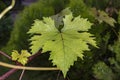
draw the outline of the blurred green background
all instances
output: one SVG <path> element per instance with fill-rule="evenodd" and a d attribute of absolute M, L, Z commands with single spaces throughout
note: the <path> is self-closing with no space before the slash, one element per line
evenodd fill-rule
<path fill-rule="evenodd" d="M 16 50 L 20 51 L 22 49 L 28 49 L 29 51 L 29 42 L 28 40 L 30 36 L 27 33 L 33 23 L 35 19 L 42 19 L 42 17 L 48 16 L 52 16 L 57 14 L 64 9 L 68 7 L 70 8 L 74 15 L 75 16 L 81 15 L 84 18 L 88 18 L 89 21 L 93 23 L 93 25 L 89 32 L 95 35 L 97 43 L 99 47 L 98 49 L 94 48 L 95 47 L 90 46 L 91 50 L 90 52 L 85 52 L 84 55 L 85 55 L 84 60 L 78 59 L 70 69 L 70 70 L 67 75 L 66 79 L 64 79 L 62 73 L 58 71 L 25 71 L 24 75 L 22 80 L 119 80 L 120 76 L 120 10 L 120 0 L 16 0 L 16 4 L 14 8 L 5 15 L 0 21 L 0 50 L 8 54 L 9 55 L 11 55 L 11 51 L 16 49 Z M 52 62 L 48 60 L 49 56 L 49 54 L 43 54 L 38 56 L 26 66 L 44 66 L 44 67 L 48 66 L 52 66 Z M 11 1 L 9 0 L 0 0 L 0 12 L 10 5 Z M 12 75 L 7 78 L 6 80 L 18 80 L 21 73 L 20 69 Z M 8 68 L 0 67 L 0 75 L 2 75 L 9 70 Z M 0 55 L 0 60 L 6 62 L 10 63 L 12 62 L 4 57 L 5 56 Z M 112 27 L 111 24 L 115 24 Z M 110 19 L 113 18 L 113 20 Z"/>

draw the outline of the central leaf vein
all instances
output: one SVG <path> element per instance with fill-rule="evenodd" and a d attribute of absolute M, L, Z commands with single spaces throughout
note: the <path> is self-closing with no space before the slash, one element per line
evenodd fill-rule
<path fill-rule="evenodd" d="M 60 33 L 62 44 L 62 46 L 63 50 L 62 48 L 64 55 L 64 69 L 65 67 L 66 62 L 65 57 L 65 48 L 64 39 L 62 35 L 62 33 Z"/>

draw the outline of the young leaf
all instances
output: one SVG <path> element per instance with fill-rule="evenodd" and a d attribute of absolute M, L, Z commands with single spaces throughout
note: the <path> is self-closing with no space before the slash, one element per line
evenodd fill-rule
<path fill-rule="evenodd" d="M 17 50 L 13 50 L 12 54 L 11 57 L 12 55 L 12 60 L 17 61 L 24 65 L 27 63 L 28 57 L 32 56 L 31 55 L 27 50 L 21 50 L 21 54 L 19 54 Z"/>
<path fill-rule="evenodd" d="M 34 34 L 34 36 L 29 40 L 33 41 L 30 43 L 32 44 L 31 49 L 33 54 L 37 52 L 42 48 L 42 53 L 49 51 L 51 51 L 50 54 L 50 58 L 48 59 L 52 60 L 52 61 L 55 66 L 56 64 L 58 68 L 61 69 L 65 77 L 68 70 L 69 70 L 70 66 L 74 64 L 74 61 L 76 61 L 78 56 L 79 57 L 82 59 L 83 59 L 83 52 L 87 50 L 87 51 L 91 50 L 88 48 L 88 43 L 96 47 L 96 41 L 95 43 L 93 35 L 87 32 L 91 27 L 92 24 L 86 19 L 80 18 L 80 16 L 73 18 L 72 13 L 69 13 L 71 14 L 65 16 L 65 18 L 63 18 L 63 22 L 64 24 L 63 28 L 60 30 L 58 30 L 55 26 L 54 21 L 50 18 L 43 18 L 43 21 L 39 20 L 35 20 L 35 22 L 34 24 L 28 33 Z"/>

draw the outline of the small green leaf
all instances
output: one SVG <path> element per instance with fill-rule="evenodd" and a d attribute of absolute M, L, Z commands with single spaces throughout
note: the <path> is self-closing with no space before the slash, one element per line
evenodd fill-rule
<path fill-rule="evenodd" d="M 35 35 L 29 40 L 33 41 L 31 43 L 32 46 L 30 47 L 33 54 L 34 54 L 40 50 L 41 49 L 42 49 L 42 53 L 49 51 L 51 51 L 50 54 L 50 58 L 48 59 L 52 60 L 52 61 L 55 66 L 56 64 L 58 68 L 61 69 L 64 75 L 64 77 L 66 76 L 68 69 L 69 71 L 70 66 L 74 64 L 74 60 L 75 62 L 79 56 L 82 60 L 84 55 L 83 56 L 84 51 L 88 51 L 90 50 L 88 46 L 88 44 L 90 44 L 96 47 L 96 43 L 92 34 L 88 33 L 88 31 L 91 27 L 92 24 L 86 19 L 80 18 L 80 16 L 74 18 L 71 12 L 70 14 L 65 16 L 65 18 L 63 18 L 64 27 L 60 30 L 57 29 L 55 25 L 54 20 L 48 17 L 49 18 L 43 18 L 43 21 L 39 20 L 35 20 L 35 22 L 31 29 L 27 32 Z"/>
<path fill-rule="evenodd" d="M 26 50 L 21 50 L 21 54 L 19 54 L 17 50 L 13 50 L 12 54 L 11 57 L 12 55 L 12 60 L 17 61 L 24 65 L 27 63 L 28 59 L 29 56 L 30 58 L 31 54 Z"/>

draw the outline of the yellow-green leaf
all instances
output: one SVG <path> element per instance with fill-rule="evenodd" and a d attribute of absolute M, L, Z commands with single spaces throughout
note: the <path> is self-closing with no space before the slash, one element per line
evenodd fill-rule
<path fill-rule="evenodd" d="M 12 57 L 12 60 L 17 61 L 24 65 L 27 63 L 28 59 L 28 57 L 32 56 L 31 55 L 27 50 L 21 50 L 21 54 L 19 54 L 17 50 L 13 50 L 11 57 Z"/>
<path fill-rule="evenodd" d="M 48 17 L 42 19 L 44 20 L 35 20 L 35 22 L 31 29 L 30 29 L 28 33 L 34 34 L 32 38 L 31 36 L 31 50 L 34 55 L 37 52 L 41 49 L 42 49 L 42 53 L 49 51 L 50 51 L 50 58 L 48 59 L 52 60 L 52 63 L 58 67 L 60 69 L 61 69 L 64 75 L 64 77 L 66 76 L 68 69 L 69 71 L 70 66 L 74 64 L 74 60 L 75 62 L 79 56 L 82 60 L 84 55 L 83 56 L 84 51 L 90 51 L 88 43 L 96 47 L 96 43 L 92 34 L 88 33 L 88 31 L 91 27 L 92 24 L 86 19 L 82 18 L 79 16 L 74 18 L 71 12 L 70 14 L 65 16 L 65 18 L 63 18 L 63 23 L 64 25 L 62 29 L 61 30 L 57 30 L 60 28 L 56 28 L 56 27 L 54 22 L 55 21 Z"/>

